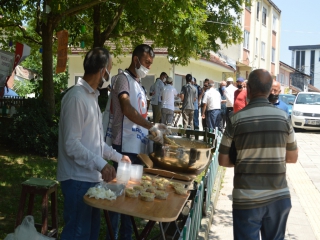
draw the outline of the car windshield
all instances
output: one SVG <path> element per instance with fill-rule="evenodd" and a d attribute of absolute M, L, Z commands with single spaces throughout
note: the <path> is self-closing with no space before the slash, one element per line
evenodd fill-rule
<path fill-rule="evenodd" d="M 280 100 L 284 102 L 288 105 L 290 102 L 293 103 L 295 99 L 295 96 L 293 95 L 279 95 Z"/>
<path fill-rule="evenodd" d="M 296 101 L 296 104 L 301 104 L 316 105 L 320 105 L 320 94 L 299 94 Z"/>

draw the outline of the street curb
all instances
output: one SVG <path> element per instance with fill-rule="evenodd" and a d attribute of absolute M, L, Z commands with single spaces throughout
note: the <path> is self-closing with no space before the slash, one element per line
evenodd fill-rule
<path fill-rule="evenodd" d="M 216 206 L 218 200 L 223 178 L 226 170 L 224 167 L 219 166 L 214 186 L 212 190 L 212 194 L 210 202 L 210 206 L 208 208 L 207 214 L 206 216 L 202 218 L 201 223 L 200 229 L 198 235 L 197 240 L 207 240 L 209 235 L 210 230 L 210 226 L 211 226 Z"/>

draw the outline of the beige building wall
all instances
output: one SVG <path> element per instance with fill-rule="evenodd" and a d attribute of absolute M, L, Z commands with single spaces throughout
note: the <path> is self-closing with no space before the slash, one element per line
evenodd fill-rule
<path fill-rule="evenodd" d="M 175 80 L 174 85 L 179 92 L 182 86 L 185 82 L 184 78 L 187 73 L 191 74 L 197 79 L 197 83 L 202 86 L 203 81 L 206 77 L 218 83 L 223 80 L 224 73 L 233 73 L 231 70 L 219 65 L 206 60 L 198 59 L 200 60 L 191 59 L 189 64 L 186 66 L 176 65 L 170 64 L 167 58 L 167 54 L 156 54 L 152 65 L 147 77 L 144 79 L 142 79 L 142 84 L 146 89 L 149 92 L 150 87 L 157 77 L 158 78 L 160 76 L 161 72 L 165 72 L 171 77 Z M 83 63 L 84 55 L 74 54 L 69 56 L 69 74 L 68 87 L 69 87 L 75 84 L 79 76 L 83 76 Z M 126 55 L 119 58 L 120 59 L 114 58 L 113 61 L 113 66 L 111 72 L 112 77 L 117 74 L 119 68 L 124 70 L 124 69 L 128 68 L 131 62 L 131 55 Z"/>

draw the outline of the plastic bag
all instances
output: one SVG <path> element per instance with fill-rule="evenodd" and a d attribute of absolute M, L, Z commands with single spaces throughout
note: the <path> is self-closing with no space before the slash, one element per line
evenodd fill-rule
<path fill-rule="evenodd" d="M 44 235 L 40 233 L 38 233 L 34 225 L 34 220 L 33 216 L 29 215 L 25 217 L 20 225 L 15 229 L 14 233 L 8 234 L 6 238 L 4 240 L 49 240 L 53 240 L 56 238 L 51 238 Z"/>

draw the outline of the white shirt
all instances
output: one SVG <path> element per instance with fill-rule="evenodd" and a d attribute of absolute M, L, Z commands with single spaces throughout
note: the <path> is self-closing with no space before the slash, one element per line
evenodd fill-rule
<path fill-rule="evenodd" d="M 215 89 L 212 87 L 206 91 L 204 95 L 203 102 L 203 103 L 207 104 L 206 109 L 206 111 L 208 111 L 216 109 L 221 109 L 221 96 L 219 92 Z"/>
<path fill-rule="evenodd" d="M 102 158 L 110 159 L 116 161 L 120 161 L 123 156 L 104 142 L 101 112 L 98 103 L 99 91 L 92 89 L 88 83 L 79 77 L 77 84 L 65 94 L 62 100 L 59 127 L 59 147 L 58 158 L 57 181 L 64 181 L 70 179 L 81 181 L 94 182 L 98 182 L 102 180 L 100 171 L 108 163 Z"/>
<path fill-rule="evenodd" d="M 154 84 L 150 87 L 150 93 L 154 92 L 154 94 L 151 99 L 151 101 L 150 101 L 152 105 L 158 105 L 158 102 L 162 102 L 161 99 L 161 93 L 163 90 L 165 85 L 164 84 L 163 82 L 159 77 Z"/>
<path fill-rule="evenodd" d="M 233 107 L 234 103 L 234 92 L 238 89 L 232 85 L 234 84 L 230 84 L 227 88 L 226 86 L 225 92 L 225 94 L 224 92 L 227 101 L 226 103 L 226 107 Z"/>
<path fill-rule="evenodd" d="M 163 105 L 162 103 L 162 108 L 171 109 L 169 110 L 174 110 L 174 97 L 177 96 L 177 92 L 175 88 L 170 84 L 169 84 L 165 86 L 162 92 L 162 99 Z"/>

